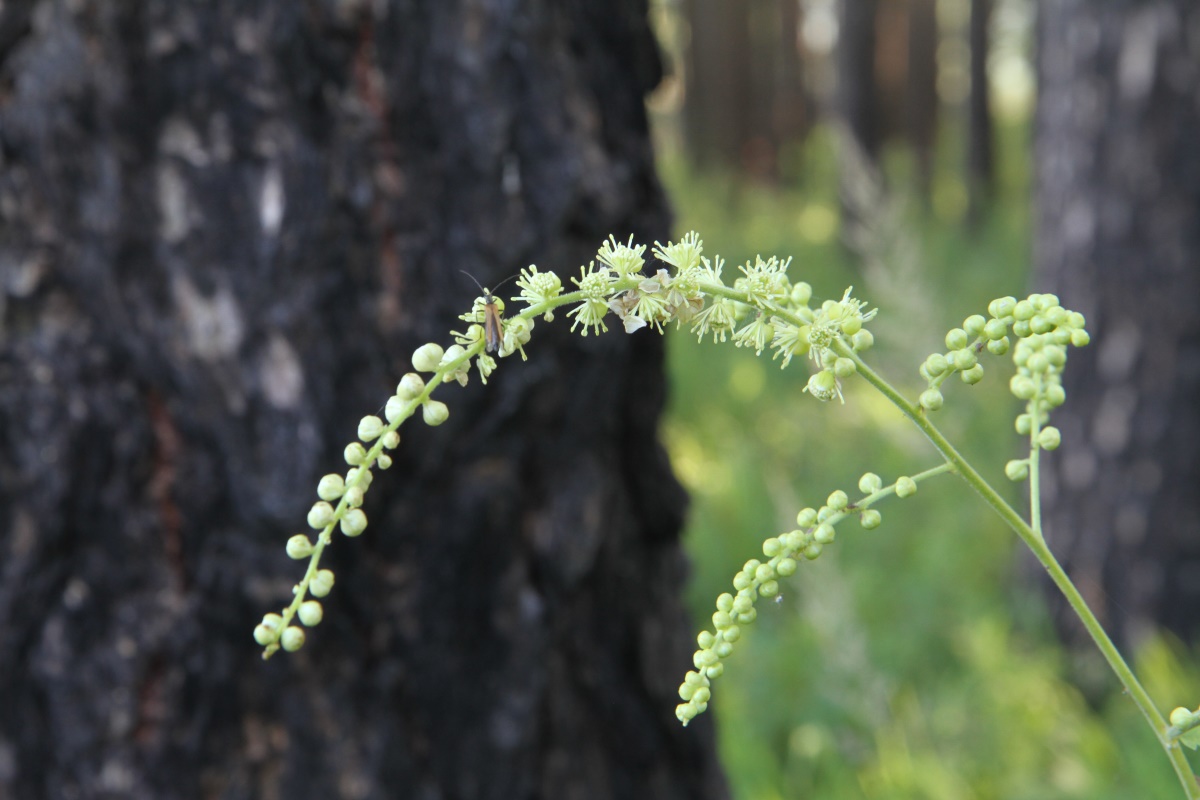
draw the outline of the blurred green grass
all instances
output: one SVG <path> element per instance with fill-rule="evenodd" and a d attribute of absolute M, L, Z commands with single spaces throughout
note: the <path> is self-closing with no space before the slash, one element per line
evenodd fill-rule
<path fill-rule="evenodd" d="M 922 486 L 915 498 L 885 503 L 881 528 L 866 532 L 850 520 L 840 525 L 837 543 L 783 584 L 782 601 L 763 605 L 713 690 L 722 758 L 738 800 L 785 798 L 1154 798 L 1179 796 L 1175 775 L 1133 705 L 1116 692 L 1098 710 L 1089 706 L 1070 680 L 1067 657 L 1055 639 L 1037 591 L 1017 575 L 1017 540 L 963 484 L 945 476 Z M 795 513 L 841 487 L 854 497 L 859 476 L 870 469 L 889 481 L 937 464 L 936 454 L 913 427 L 862 382 L 848 382 L 845 404 L 820 404 L 802 392 L 808 366 L 796 359 L 787 370 L 749 351 L 699 342 L 681 331 L 669 336 L 670 408 L 662 430 L 676 471 L 693 496 L 687 543 L 695 568 L 688 598 L 698 630 L 709 625 L 714 601 L 746 558 L 760 556 L 762 539 L 793 527 Z M 904 298 L 864 273 L 839 239 L 839 209 L 831 134 L 818 130 L 797 158 L 803 178 L 786 188 L 747 185 L 728 175 L 695 174 L 677 152 L 661 156 L 660 171 L 677 208 L 677 233 L 699 231 L 707 254 L 727 258 L 726 275 L 757 254 L 793 257 L 790 275 L 813 284 L 815 298 L 839 298 L 847 285 L 880 310 L 870 362 L 914 398 L 920 391 L 917 366 L 966 315 L 984 312 L 991 297 L 1026 294 L 1029 239 L 1027 129 L 1012 124 L 1000 130 L 1000 181 L 993 209 L 972 232 L 963 223 L 966 195 L 953 164 L 939 164 L 928 213 L 909 197 L 901 231 L 915 245 L 920 267 Z M 1022 508 L 1023 499 L 1003 477 L 1003 465 L 1020 447 L 1011 425 L 1017 409 L 1007 390 L 1010 361 L 992 357 L 983 384 L 971 388 L 954 380 L 937 422 L 988 479 Z M 1139 673 L 1164 712 L 1200 696 L 1196 654 L 1160 639 L 1138 653 Z M 891 187 L 910 184 L 903 153 L 885 157 Z"/>

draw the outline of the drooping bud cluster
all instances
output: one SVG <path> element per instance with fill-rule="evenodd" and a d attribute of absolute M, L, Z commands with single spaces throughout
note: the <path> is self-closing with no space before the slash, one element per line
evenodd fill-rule
<path fill-rule="evenodd" d="M 683 702 L 676 707 L 677 718 L 685 725 L 707 709 L 711 694 L 711 681 L 724 673 L 723 661 L 731 655 L 742 634 L 742 627 L 758 618 L 755 603 L 759 597 L 771 598 L 779 595 L 779 578 L 791 577 L 802 560 L 817 560 L 825 546 L 835 542 L 837 524 L 848 516 L 858 514 L 863 529 L 872 530 L 881 525 L 881 514 L 871 505 L 890 494 L 905 498 L 916 492 L 917 481 L 948 471 L 949 466 L 941 466 L 913 478 L 903 476 L 887 488 L 883 486 L 881 478 L 873 473 L 864 473 L 857 486 L 864 496 L 852 504 L 846 492 L 835 490 L 820 508 L 805 508 L 798 513 L 796 520 L 797 528 L 765 540 L 762 547 L 765 560 L 749 559 L 734 577 L 732 586 L 737 594 L 723 593 L 716 600 L 716 610 L 712 616 L 713 630 L 702 631 L 697 638 L 698 649 L 693 654 L 694 669 L 688 672 L 679 688 L 679 695 Z"/>
<path fill-rule="evenodd" d="M 1082 315 L 1062 308 L 1056 296 L 1051 294 L 1033 294 L 1021 302 L 1010 296 L 993 300 L 988 307 L 989 319 L 977 314 L 967 317 L 960 328 L 950 329 L 945 338 L 946 351 L 930 354 L 921 365 L 920 374 L 929 384 L 918 400 L 921 408 L 927 411 L 938 411 L 944 404 L 944 397 L 940 388 L 943 382 L 957 372 L 964 383 L 972 385 L 982 380 L 985 371 L 978 359 L 985 348 L 994 356 L 1008 353 L 1012 345 L 1010 334 L 1018 339 L 1014 356 L 1019 373 L 1028 357 L 1026 348 L 1030 346 L 1041 349 L 1047 342 L 1062 347 L 1062 362 L 1065 363 L 1065 345 L 1084 346 L 1089 342 Z"/>
<path fill-rule="evenodd" d="M 264 648 L 263 657 L 268 658 L 280 649 L 291 652 L 299 649 L 305 642 L 304 628 L 291 623 L 297 619 L 303 626 L 313 627 L 323 620 L 323 608 L 317 599 L 329 595 L 336 577 L 330 569 L 319 569 L 320 556 L 331 541 L 335 526 L 347 537 L 357 537 L 365 531 L 368 520 L 361 507 L 375 468 L 386 470 L 393 464 L 390 452 L 400 444 L 399 425 L 421 408 L 423 420 L 433 427 L 448 420 L 449 411 L 445 403 L 429 398 L 432 389 L 449 378 L 465 385 L 471 352 L 456 344 L 446 352 L 436 343 L 427 343 L 413 352 L 412 363 L 416 372 L 405 374 L 384 406 L 385 420 L 372 414 L 362 418 L 358 426 L 358 440 L 344 448 L 344 459 L 350 468 L 345 475 L 327 474 L 319 481 L 317 492 L 319 499 L 309 510 L 306 521 L 318 534 L 315 542 L 306 534 L 296 534 L 287 541 L 286 552 L 294 560 L 309 559 L 309 565 L 304 578 L 293 587 L 293 602 L 281 612 L 266 614 L 254 631 L 254 638 Z M 435 373 L 429 384 L 421 377 L 420 372 Z"/>

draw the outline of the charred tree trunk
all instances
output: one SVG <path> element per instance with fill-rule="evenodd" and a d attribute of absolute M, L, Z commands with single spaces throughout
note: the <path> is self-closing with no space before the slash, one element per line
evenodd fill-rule
<path fill-rule="evenodd" d="M 654 437 L 663 400 L 662 349 L 656 336 L 571 337 L 561 321 L 538 329 L 527 364 L 505 362 L 489 386 L 444 389 L 452 417 L 437 431 L 407 424 L 394 468 L 377 476 L 365 506 L 371 525 L 361 539 L 336 541 L 326 561 L 339 580 L 304 650 L 263 663 L 249 633 L 261 614 L 285 604 L 301 567 L 284 556 L 283 541 L 302 526 L 319 475 L 337 470 L 360 415 L 378 410 L 422 341 L 444 341 L 475 293 L 459 269 L 492 283 L 532 261 L 569 272 L 610 232 L 647 241 L 668 236 L 667 205 L 654 175 L 642 101 L 659 74 L 642 0 L 562 4 L 540 0 L 498 5 L 443 1 L 362 3 L 39 1 L 0 5 L 0 553 L 0 797 L 717 798 L 725 794 L 705 722 L 682 730 L 673 718 L 674 692 L 693 649 L 678 595 L 687 571 L 678 541 L 684 498 Z"/>
<path fill-rule="evenodd" d="M 1118 643 L 1129 644 L 1158 624 L 1195 642 L 1200 624 L 1200 542 L 1195 525 L 1200 512 L 1200 313 L 1200 150 L 1196 146 L 1200 120 L 1200 53 L 1194 33 L 1200 29 L 1200 7 L 1191 0 L 1107 3 L 1055 0 L 1040 6 L 1039 93 L 1036 128 L 1038 226 L 1036 258 L 1041 285 L 1087 316 L 1094 343 L 1072 355 L 1064 377 L 1069 402 L 1054 416 L 1064 435 L 1064 446 L 1048 460 L 1049 542 Z M 1083 628 L 1068 627 L 1081 638 Z"/>

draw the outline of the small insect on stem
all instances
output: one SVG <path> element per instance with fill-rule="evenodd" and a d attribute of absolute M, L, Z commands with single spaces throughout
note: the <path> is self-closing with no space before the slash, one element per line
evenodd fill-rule
<path fill-rule="evenodd" d="M 468 276 L 480 290 L 483 296 L 485 317 L 484 319 L 485 349 L 487 353 L 495 353 L 500 347 L 503 339 L 502 314 L 493 291 L 482 286 L 474 276 L 464 270 L 459 271 Z M 496 289 L 498 289 L 517 275 L 512 275 L 507 278 L 497 285 Z"/>

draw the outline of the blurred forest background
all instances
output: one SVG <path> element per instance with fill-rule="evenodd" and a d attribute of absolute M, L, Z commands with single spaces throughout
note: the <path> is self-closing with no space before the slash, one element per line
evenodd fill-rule
<path fill-rule="evenodd" d="M 1084 310 L 1105 363 L 1116 349 L 1096 337 L 1153 326 L 1154 300 L 1140 300 L 1136 286 L 1191 293 L 1156 308 L 1174 320 L 1181 393 L 1158 407 L 1157 437 L 1105 449 L 1112 484 L 1047 480 L 1051 541 L 1165 711 L 1200 693 L 1200 661 L 1194 648 L 1197 604 L 1170 563 L 1195 564 L 1196 517 L 1149 518 L 1171 481 L 1149 480 L 1139 500 L 1128 462 L 1172 464 L 1186 494 L 1195 491 L 1196 464 L 1162 439 L 1164 424 L 1195 445 L 1195 314 L 1200 207 L 1193 130 L 1173 128 L 1197 116 L 1200 20 L 1181 3 L 1038 4 L 1029 0 L 760 0 L 742 3 L 666 0 L 651 5 L 670 73 L 651 100 L 661 174 L 675 205 L 677 234 L 694 229 L 732 268 L 757 254 L 793 257 L 790 275 L 811 282 L 818 297 L 838 297 L 848 284 L 880 311 L 871 361 L 914 397 L 921 389 L 917 366 L 951 328 L 998 296 L 1055 289 L 1068 307 Z M 880 530 L 844 530 L 836 546 L 785 584 L 781 603 L 764 609 L 714 689 L 720 751 L 737 798 L 1118 798 L 1175 796 L 1176 780 L 1131 702 L 1022 557 L 1017 538 L 950 479 L 923 487 L 915 501 L 888 504 Z M 807 373 L 674 334 L 668 338 L 672 396 L 664 432 L 674 467 L 692 496 L 688 543 L 696 568 L 689 598 L 698 629 L 708 624 L 714 598 L 766 536 L 792 528 L 794 513 L 873 470 L 889 480 L 934 465 L 933 453 L 910 425 L 872 393 L 850 381 L 845 405 L 820 406 L 801 393 Z M 938 422 L 1020 509 L 1024 487 L 1007 484 L 1001 468 L 1022 447 L 1011 427 L 1018 406 L 1007 392 L 1008 358 L 990 360 L 984 385 L 950 387 Z M 1110 430 L 1095 417 L 1063 429 L 1083 441 L 1050 457 L 1071 466 Z M 1140 311 L 1115 311 L 1081 283 L 1114 279 Z M 1068 407 L 1096 410 L 1102 391 L 1069 382 Z M 1102 233 L 1073 235 L 1092 198 Z M 1086 166 L 1064 174 L 1054 159 L 1057 146 Z M 1068 367 L 1096 377 L 1093 357 L 1074 353 Z M 1163 238 L 1184 254 L 1155 256 Z"/>

